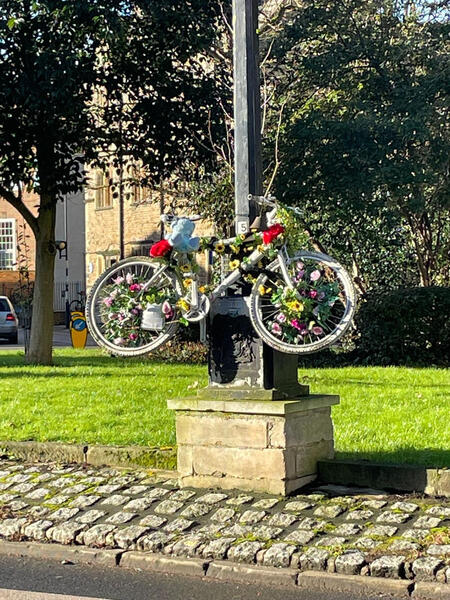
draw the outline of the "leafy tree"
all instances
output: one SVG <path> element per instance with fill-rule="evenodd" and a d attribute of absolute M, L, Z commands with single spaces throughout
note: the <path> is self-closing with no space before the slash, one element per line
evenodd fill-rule
<path fill-rule="evenodd" d="M 389 286 L 418 281 L 424 286 L 449 283 L 448 256 L 450 244 L 449 193 L 449 144 L 447 91 L 449 82 L 448 56 L 446 48 L 449 26 L 444 17 L 448 3 L 414 3 L 398 0 L 303 0 L 290 15 L 282 30 L 272 38 L 271 73 L 276 102 L 285 109 L 280 125 L 275 111 L 271 114 L 272 147 L 278 144 L 276 189 L 279 196 L 305 207 L 305 225 L 315 243 L 332 249 L 333 253 L 352 256 L 355 270 L 362 270 L 363 286 L 387 282 Z M 410 272 L 411 256 L 415 262 L 417 276 Z"/>
<path fill-rule="evenodd" d="M 166 176 L 176 167 L 180 170 L 190 161 L 207 161 L 209 157 L 202 141 L 207 135 L 207 122 L 214 119 L 214 86 L 211 74 L 207 73 L 201 63 L 201 52 L 209 47 L 214 31 L 216 5 L 202 0 L 67 0 L 2 0 L 0 9 L 0 194 L 24 216 L 36 238 L 36 274 L 31 339 L 27 360 L 34 363 L 50 363 L 52 351 L 54 244 L 56 203 L 63 195 L 81 189 L 86 180 L 84 163 L 105 166 L 112 161 L 121 174 L 126 161 L 135 160 L 145 167 L 154 181 Z M 22 201 L 23 190 L 34 190 L 39 197 L 39 214 L 35 218 Z"/>

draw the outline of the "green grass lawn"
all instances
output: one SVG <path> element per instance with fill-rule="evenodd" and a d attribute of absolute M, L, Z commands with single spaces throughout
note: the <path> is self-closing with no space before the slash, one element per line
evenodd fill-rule
<path fill-rule="evenodd" d="M 55 365 L 51 367 L 33 367 L 25 365 L 21 354 L 14 351 L 0 351 L 0 440 L 30 440 L 112 444 L 117 445 L 130 444 L 167 446 L 175 443 L 174 414 L 165 407 L 167 398 L 192 394 L 188 387 L 197 381 L 200 386 L 207 384 L 206 367 L 201 365 L 169 365 L 142 360 L 123 360 L 109 357 L 94 349 L 80 351 L 61 349 L 55 352 Z M 450 373 L 443 369 L 356 367 L 329 369 L 300 369 L 300 379 L 309 384 L 313 393 L 340 394 L 342 403 L 333 410 L 338 457 L 441 466 L 450 465 L 450 446 L 449 405 Z"/>

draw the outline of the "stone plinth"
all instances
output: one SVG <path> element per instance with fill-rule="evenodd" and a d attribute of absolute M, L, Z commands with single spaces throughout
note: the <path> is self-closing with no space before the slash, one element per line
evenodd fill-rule
<path fill-rule="evenodd" d="M 331 406 L 339 403 L 339 397 L 327 395 L 310 395 L 290 400 L 266 400 L 206 399 L 202 393 L 197 397 L 169 400 L 168 407 L 176 411 L 176 429 L 178 449 L 178 469 L 180 485 L 204 488 L 212 487 L 258 491 L 276 494 L 287 494 L 305 485 L 316 478 L 318 460 L 334 458 L 333 426 L 331 416 Z"/>

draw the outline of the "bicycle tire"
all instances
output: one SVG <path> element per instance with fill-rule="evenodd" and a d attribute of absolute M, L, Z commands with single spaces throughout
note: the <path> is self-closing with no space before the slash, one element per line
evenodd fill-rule
<path fill-rule="evenodd" d="M 179 324 L 175 320 L 178 315 L 178 309 L 174 306 L 173 316 L 161 332 L 150 332 L 139 329 L 139 314 L 134 317 L 135 329 L 138 339 L 129 342 L 128 346 L 113 342 L 115 339 L 108 330 L 107 311 L 102 300 L 110 294 L 110 288 L 114 285 L 113 278 L 122 277 L 126 278 L 128 272 L 133 275 L 136 279 L 140 278 L 144 281 L 150 277 L 152 271 L 160 267 L 160 263 L 148 257 L 131 257 L 115 263 L 100 275 L 93 285 L 86 301 L 86 319 L 89 332 L 96 343 L 113 355 L 123 357 L 130 357 L 144 355 L 159 348 L 175 335 Z M 172 293 L 175 298 L 181 297 L 182 293 L 181 286 L 174 273 L 168 267 L 162 274 L 164 285 L 172 288 Z"/>
<path fill-rule="evenodd" d="M 333 306 L 327 309 L 330 313 L 329 323 L 321 322 L 317 316 L 317 324 L 315 328 L 299 323 L 301 312 L 296 320 L 297 333 L 292 335 L 291 328 L 286 335 L 278 321 L 280 312 L 286 317 L 283 306 L 276 307 L 266 293 L 260 292 L 280 282 L 282 278 L 278 259 L 269 264 L 265 272 L 258 277 L 251 291 L 250 308 L 250 317 L 254 328 L 263 341 L 276 350 L 285 353 L 302 355 L 314 353 L 324 349 L 336 343 L 348 330 L 352 322 L 356 306 L 356 294 L 350 277 L 346 270 L 334 259 L 324 254 L 306 251 L 300 251 L 290 258 L 288 269 L 292 270 L 292 266 L 301 263 L 308 265 L 305 269 L 310 274 L 312 269 L 321 273 L 324 280 L 322 289 L 327 289 L 325 285 L 331 285 L 331 272 L 335 280 L 334 289 L 340 288 Z M 308 297 L 308 303 L 314 306 L 315 311 L 317 304 Z M 322 334 L 314 334 L 312 329 L 322 329 Z M 295 341 L 286 339 L 288 333 Z M 307 282 L 303 281 L 300 285 L 307 287 Z M 274 325 L 275 320 L 278 324 Z"/>

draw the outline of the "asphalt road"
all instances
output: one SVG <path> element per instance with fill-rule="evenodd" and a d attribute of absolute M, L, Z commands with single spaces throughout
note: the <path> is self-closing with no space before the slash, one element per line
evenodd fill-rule
<path fill-rule="evenodd" d="M 44 560 L 1 555 L 0 560 L 0 600 L 59 600 L 74 600 L 83 598 L 95 598 L 105 600 L 299 600 L 366 600 L 380 600 L 380 595 L 354 596 L 334 594 L 332 599 L 329 594 L 315 594 L 288 587 L 265 587 L 213 581 L 199 578 L 113 568 L 88 566 L 79 564 L 65 564 Z"/>

